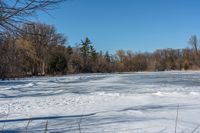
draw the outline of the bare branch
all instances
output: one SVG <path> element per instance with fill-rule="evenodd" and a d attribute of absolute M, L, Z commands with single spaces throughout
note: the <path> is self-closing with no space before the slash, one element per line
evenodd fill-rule
<path fill-rule="evenodd" d="M 29 17 L 33 17 L 39 11 L 44 12 L 48 14 L 47 10 L 53 9 L 60 3 L 66 1 L 64 0 L 11 0 L 7 1 L 3 0 L 0 0 L 0 31 L 11 31 L 15 30 L 18 31 L 17 25 L 23 24 L 29 22 Z"/>

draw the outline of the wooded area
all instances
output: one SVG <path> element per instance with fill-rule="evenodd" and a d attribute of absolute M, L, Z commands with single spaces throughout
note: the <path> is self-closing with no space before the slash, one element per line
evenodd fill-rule
<path fill-rule="evenodd" d="M 80 42 L 77 46 L 73 47 L 67 44 L 67 40 L 65 36 L 57 32 L 54 26 L 40 23 L 29 23 L 27 24 L 23 24 L 20 29 L 22 32 L 17 35 L 11 32 L 5 32 L 1 35 L 0 42 L 0 79 L 8 78 L 29 76 L 50 75 L 56 75 L 72 73 L 89 73 L 122 72 L 152 71 L 179 70 L 186 70 L 191 69 L 196 70 L 200 68 L 198 44 L 198 40 L 196 36 L 192 36 L 189 41 L 189 43 L 193 48 L 179 49 L 167 49 L 157 50 L 152 53 L 139 53 L 131 51 L 118 50 L 115 54 L 112 55 L 107 52 L 97 52 L 89 38 L 86 38 Z"/>
<path fill-rule="evenodd" d="M 27 18 L 34 16 L 38 10 L 45 12 L 49 9 L 55 8 L 55 6 L 66 0 L 11 0 L 10 2 L 0 1 L 0 79 L 19 77 L 46 75 L 53 75 L 73 73 L 94 73 L 117 72 L 155 71 L 176 70 L 187 70 L 189 69 L 196 70 L 200 68 L 200 53 L 198 47 L 198 40 L 195 35 L 190 38 L 189 43 L 192 48 L 178 49 L 167 49 L 157 50 L 152 53 L 144 52 L 146 53 L 139 53 L 131 51 L 118 50 L 115 54 L 109 54 L 109 52 L 96 51 L 96 50 L 90 39 L 86 37 L 77 45 L 73 47 L 68 44 L 65 35 L 58 33 L 55 27 L 47 24 L 30 22 Z"/>

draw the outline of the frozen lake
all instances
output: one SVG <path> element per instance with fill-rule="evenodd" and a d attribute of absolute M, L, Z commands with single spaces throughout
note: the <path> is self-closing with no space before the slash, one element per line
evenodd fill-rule
<path fill-rule="evenodd" d="M 48 132 L 94 133 L 146 133 L 175 133 L 175 122 L 177 118 L 177 133 L 185 132 L 184 133 L 200 132 L 200 72 L 142 72 L 140 73 L 114 74 L 92 74 L 72 75 L 56 77 L 50 77 L 28 78 L 18 80 L 0 81 L 0 131 L 17 133 L 20 132 L 29 132 L 44 133 L 47 127 Z M 177 106 L 179 105 L 178 114 L 178 118 L 177 115 Z"/>

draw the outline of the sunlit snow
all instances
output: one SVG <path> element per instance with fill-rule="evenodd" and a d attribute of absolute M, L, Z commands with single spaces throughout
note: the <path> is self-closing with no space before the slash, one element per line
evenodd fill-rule
<path fill-rule="evenodd" d="M 39 77 L 14 80 L 0 81 L 0 131 L 11 132 L 44 132 L 47 125 L 48 132 L 66 132 L 77 133 L 81 132 L 86 133 L 113 133 L 111 132 L 120 133 L 171 133 L 175 132 L 175 121 L 177 117 L 177 132 L 191 133 L 192 132 L 200 132 L 199 126 L 200 122 L 200 72 L 148 72 L 134 73 L 112 74 L 86 74 L 51 77 Z M 179 104 L 178 115 L 177 114 L 177 107 Z"/>

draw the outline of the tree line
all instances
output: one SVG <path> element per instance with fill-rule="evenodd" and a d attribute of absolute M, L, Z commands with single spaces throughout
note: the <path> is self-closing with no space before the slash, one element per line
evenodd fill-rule
<path fill-rule="evenodd" d="M 3 32 L 0 36 L 0 79 L 29 76 L 50 75 L 57 75 L 79 73 L 99 73 L 122 72 L 152 71 L 178 70 L 199 69 L 200 67 L 200 53 L 198 47 L 198 40 L 196 36 L 192 36 L 189 41 L 191 48 L 179 49 L 165 49 L 157 50 L 151 53 L 145 52 L 141 52 L 137 53 L 130 50 L 126 51 L 122 50 L 118 50 L 115 54 L 109 54 L 109 52 L 96 51 L 94 46 L 88 37 L 79 42 L 80 43 L 73 47 L 67 44 L 67 40 L 65 36 L 57 32 L 54 26 L 41 23 L 30 23 L 24 24 L 20 27 L 21 32 L 17 34 L 7 31 Z"/>
<path fill-rule="evenodd" d="M 67 40 L 65 36 L 57 32 L 54 26 L 41 23 L 36 23 L 29 21 L 39 12 L 47 13 L 48 9 L 52 10 L 59 4 L 68 0 L 12 0 L 8 1 L 0 1 L 0 79 L 19 77 L 46 75 L 58 75 L 72 73 L 94 73 L 125 72 L 148 71 L 182 70 L 186 70 L 190 69 L 195 70 L 200 68 L 200 55 L 197 36 L 191 36 L 189 43 L 192 47 L 183 49 L 161 49 L 151 53 L 145 52 L 138 52 L 119 50 L 114 54 L 110 54 L 109 52 L 97 51 L 88 37 L 79 42 L 80 43 L 73 47 L 67 44 Z"/>

